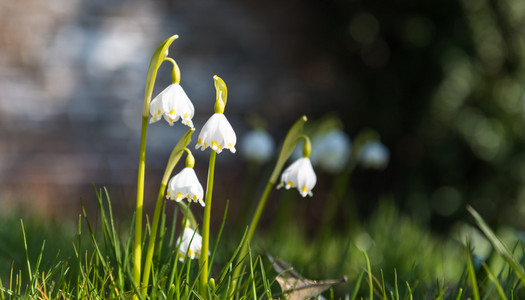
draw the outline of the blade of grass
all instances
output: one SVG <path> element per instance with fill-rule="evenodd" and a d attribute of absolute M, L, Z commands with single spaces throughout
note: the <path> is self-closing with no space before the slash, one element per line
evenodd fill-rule
<path fill-rule="evenodd" d="M 368 277 L 369 285 L 369 299 L 372 300 L 373 300 L 373 292 L 374 292 L 372 275 L 371 266 L 369 258 L 367 252 L 364 250 L 362 251 L 365 257 L 367 268 Z"/>
<path fill-rule="evenodd" d="M 260 262 L 261 276 L 264 284 L 264 288 L 267 299 L 273 299 L 271 294 L 271 290 L 270 289 L 267 281 L 265 269 L 264 268 L 262 259 L 260 259 L 259 262 Z M 265 295 L 263 293 L 259 299 L 263 299 L 261 298 Z"/>
<path fill-rule="evenodd" d="M 397 300 L 401 299 L 399 297 L 398 280 L 397 273 L 397 271 L 394 267 L 394 276 L 395 292 L 395 299 Z"/>
<path fill-rule="evenodd" d="M 489 240 L 498 253 L 506 260 L 509 265 L 519 277 L 523 285 L 525 285 L 525 271 L 521 265 L 518 261 L 513 255 L 507 247 L 496 235 L 477 212 L 476 210 L 469 205 L 468 204 L 467 209 L 474 218 L 479 227 L 485 235 Z"/>
<path fill-rule="evenodd" d="M 250 268 L 250 277 L 252 289 L 253 297 L 252 299 L 257 299 L 257 295 L 256 291 L 254 271 L 253 265 L 252 254 L 250 245 L 248 245 L 249 249 L 248 249 Z"/>
<path fill-rule="evenodd" d="M 461 288 L 459 288 L 457 298 L 456 296 L 456 300 L 460 300 L 462 296 L 463 292 L 463 289 Z"/>
<path fill-rule="evenodd" d="M 490 269 L 484 261 L 482 264 L 482 266 L 487 274 L 488 277 L 494 285 L 495 285 L 501 300 L 507 300 L 507 298 L 499 281 Z"/>
<path fill-rule="evenodd" d="M 406 283 L 409 295 L 408 294 L 408 298 L 409 300 L 413 300 L 413 295 L 412 295 L 413 293 L 409 283 L 406 280 Z"/>
<path fill-rule="evenodd" d="M 383 271 L 381 268 L 381 286 L 383 294 L 383 298 L 384 300 L 388 300 L 386 293 L 386 290 Z"/>
<path fill-rule="evenodd" d="M 353 300 L 355 300 L 359 291 L 362 279 L 364 275 L 365 271 L 363 270 L 362 270 L 359 275 L 356 282 L 352 295 L 350 299 Z"/>
<path fill-rule="evenodd" d="M 471 254 L 471 250 L 469 242 L 467 241 L 465 249 L 466 249 L 467 263 L 467 268 L 471 284 L 472 291 L 474 300 L 480 300 L 479 290 L 478 286 L 474 267 L 472 261 Z"/>
<path fill-rule="evenodd" d="M 26 258 L 26 262 L 28 271 L 28 275 L 31 283 L 33 282 L 33 276 L 31 268 L 30 260 L 28 252 L 28 248 L 27 244 L 26 235 L 23 222 L 21 218 L 20 221 L 23 237 L 24 247 Z M 32 295 L 35 293 L 34 286 L 31 284 L 30 286 Z"/>

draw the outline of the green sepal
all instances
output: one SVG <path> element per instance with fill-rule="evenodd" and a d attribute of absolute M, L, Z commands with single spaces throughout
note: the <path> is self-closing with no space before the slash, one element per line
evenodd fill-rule
<path fill-rule="evenodd" d="M 187 155 L 185 165 L 188 168 L 194 168 L 195 163 L 195 159 L 190 150 L 186 148 L 184 149 L 187 153 Z"/>
<path fill-rule="evenodd" d="M 283 143 L 277 162 L 270 178 L 270 182 L 276 183 L 284 165 L 293 152 L 297 143 L 298 139 L 302 134 L 303 129 L 304 125 L 307 120 L 306 116 L 302 116 L 299 120 L 295 122 L 288 132 Z"/>
<path fill-rule="evenodd" d="M 226 107 L 227 97 L 227 87 L 225 83 L 219 76 L 215 75 L 214 74 L 213 80 L 214 78 L 214 83 L 216 90 L 216 98 L 215 109 L 215 113 L 224 113 L 225 105 Z"/>
<path fill-rule="evenodd" d="M 173 67 L 172 68 L 171 78 L 172 84 L 180 84 L 180 77 L 181 79 L 180 69 L 174 59 L 173 59 L 169 57 L 165 57 L 164 60 L 164 61 L 168 61 L 172 63 Z"/>
<path fill-rule="evenodd" d="M 303 135 L 299 138 L 303 137 L 305 141 L 303 145 L 302 154 L 303 157 L 309 158 L 311 154 L 311 148 L 312 150 L 311 142 L 308 136 L 304 135 Z"/>
<path fill-rule="evenodd" d="M 143 110 L 143 117 L 147 118 L 149 115 L 149 107 L 152 95 L 154 85 L 158 69 L 166 57 L 167 56 L 167 52 L 172 42 L 178 38 L 178 35 L 174 35 L 162 42 L 156 50 L 153 55 L 150 62 L 148 69 L 146 81 Z"/>

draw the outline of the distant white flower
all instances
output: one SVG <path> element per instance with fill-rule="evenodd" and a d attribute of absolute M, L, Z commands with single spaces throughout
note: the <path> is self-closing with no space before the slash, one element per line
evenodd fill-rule
<path fill-rule="evenodd" d="M 253 130 L 244 135 L 241 141 L 241 152 L 247 159 L 255 161 L 260 163 L 264 163 L 270 159 L 274 151 L 275 145 L 273 140 L 269 134 L 265 131 L 261 130 Z"/>
<path fill-rule="evenodd" d="M 385 168 L 388 163 L 390 157 L 390 153 L 388 149 L 381 142 L 377 141 L 371 141 L 363 146 L 360 156 L 360 162 L 363 167 L 368 168 L 377 169 L 381 169 Z"/>
<path fill-rule="evenodd" d="M 297 187 L 300 194 L 304 197 L 306 197 L 306 195 L 313 196 L 312 190 L 316 184 L 317 178 L 312 166 L 310 159 L 307 157 L 302 157 L 293 163 L 283 172 L 281 176 L 281 180 L 277 188 L 278 189 L 284 186 L 286 189 L 290 189 L 292 187 Z"/>
<path fill-rule="evenodd" d="M 202 237 L 197 232 L 190 228 L 184 228 L 182 236 L 177 239 L 177 246 L 179 249 L 178 259 L 183 262 L 186 255 L 191 259 L 199 258 L 201 254 L 202 241 Z"/>
<path fill-rule="evenodd" d="M 216 113 L 212 115 L 204 125 L 199 134 L 197 143 L 195 148 L 203 150 L 210 146 L 216 153 L 221 153 L 223 149 L 229 149 L 233 153 L 237 152 L 235 148 L 236 142 L 236 135 L 232 127 L 226 118 L 223 113 Z"/>
<path fill-rule="evenodd" d="M 320 167 L 327 171 L 335 173 L 341 171 L 346 165 L 348 161 L 351 149 L 351 142 L 347 135 L 342 131 L 338 129 L 333 129 L 317 137 L 314 137 L 312 141 L 312 150 L 311 159 L 314 164 L 319 164 Z"/>
<path fill-rule="evenodd" d="M 180 172 L 178 174 L 171 178 L 168 184 L 167 198 L 178 202 L 185 198 L 186 198 L 190 201 L 197 202 L 201 204 L 204 208 L 205 204 L 203 201 L 203 188 L 199 181 L 193 168 L 186 167 Z"/>
<path fill-rule="evenodd" d="M 194 107 L 187 95 L 179 84 L 171 84 L 152 100 L 150 104 L 150 115 L 151 113 L 150 124 L 159 121 L 163 117 L 169 124 L 171 127 L 180 118 L 183 124 L 193 128 L 193 124 L 191 120 L 194 115 Z"/>

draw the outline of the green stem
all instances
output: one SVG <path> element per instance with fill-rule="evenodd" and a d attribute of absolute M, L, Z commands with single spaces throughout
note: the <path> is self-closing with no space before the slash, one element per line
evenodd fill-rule
<path fill-rule="evenodd" d="M 142 286 L 145 288 L 142 291 L 143 298 L 145 298 L 147 291 L 147 287 L 149 283 L 149 278 L 151 270 L 152 260 L 154 252 L 156 237 L 158 228 L 159 220 L 161 213 L 164 196 L 164 192 L 166 188 L 167 182 L 167 178 L 171 174 L 167 169 L 162 180 L 156 204 L 154 214 L 151 230 L 151 232 L 148 243 L 144 269 Z"/>
<path fill-rule="evenodd" d="M 136 206 L 135 229 L 135 237 L 133 247 L 133 279 L 137 286 L 140 286 L 141 268 L 141 251 L 142 229 L 143 202 L 144 194 L 145 161 L 146 149 L 146 143 L 148 119 L 148 115 L 143 115 L 142 120 L 140 151 L 138 171 L 137 193 Z"/>
<path fill-rule="evenodd" d="M 159 222 L 161 215 L 164 197 L 167 185 L 170 177 L 183 152 L 186 151 L 189 157 L 193 158 L 190 151 L 185 147 L 191 142 L 191 136 L 195 129 L 189 129 L 183 137 L 179 141 L 172 151 L 162 178 L 156 204 L 152 223 L 151 232 L 148 243 L 143 278 L 143 285 L 144 289 L 142 292 L 143 298 L 145 298 L 150 275 L 155 245 Z M 186 207 L 185 212 L 186 219 L 189 219 L 192 225 L 196 226 L 194 217 L 189 211 L 188 207 L 189 207 L 180 202 L 176 203 L 182 207 Z"/>
<path fill-rule="evenodd" d="M 157 74 L 157 71 L 166 55 L 166 51 L 174 40 L 178 38 L 178 36 L 174 35 L 163 42 L 157 49 L 153 55 L 148 68 L 142 113 L 142 124 L 140 150 L 138 171 L 137 190 L 135 228 L 135 234 L 133 248 L 133 279 L 135 284 L 140 288 L 141 268 L 141 253 L 142 227 L 143 209 L 144 189 L 145 167 L 146 143 L 147 130 L 149 114 L 149 108 L 154 85 Z"/>
<path fill-rule="evenodd" d="M 200 260 L 200 266 L 201 271 L 200 278 L 200 292 L 201 296 L 206 297 L 208 293 L 207 292 L 208 270 L 208 260 L 209 238 L 209 233 L 211 210 L 212 193 L 213 189 L 214 173 L 215 164 L 216 152 L 212 150 L 210 156 L 209 168 L 208 170 L 207 187 L 205 200 L 205 204 L 203 220 L 202 235 L 202 246 Z"/>
<path fill-rule="evenodd" d="M 307 120 L 306 116 L 303 116 L 291 127 L 286 136 L 278 158 L 264 192 L 261 197 L 248 229 L 247 235 L 236 261 L 235 268 L 233 271 L 232 284 L 232 293 L 229 298 L 233 300 L 237 287 L 238 279 L 243 265 L 243 261 L 248 252 L 250 243 L 268 199 L 269 195 L 276 183 L 287 159 L 291 156 L 299 138 L 304 137 L 308 144 L 309 140 L 306 136 L 302 135 L 303 125 Z M 310 150 L 306 148 L 302 151 L 307 152 Z"/>
<path fill-rule="evenodd" d="M 235 292 L 236 287 L 237 283 L 242 267 L 242 262 L 248 253 L 249 245 L 254 234 L 263 211 L 270 193 L 275 185 L 275 181 L 269 180 L 263 194 L 260 199 L 258 205 L 248 228 L 248 232 L 245 239 L 242 247 L 237 258 L 236 266 L 233 272 L 232 282 L 233 290 L 232 299 Z"/>

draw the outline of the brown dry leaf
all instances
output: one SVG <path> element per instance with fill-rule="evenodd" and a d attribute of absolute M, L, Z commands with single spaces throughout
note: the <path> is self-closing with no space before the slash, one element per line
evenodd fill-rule
<path fill-rule="evenodd" d="M 279 259 L 274 257 L 267 253 L 267 255 L 272 263 L 274 268 L 279 274 L 276 279 L 280 286 L 285 299 L 290 300 L 300 300 L 313 298 L 324 299 L 320 294 L 332 286 L 347 281 L 346 275 L 343 279 L 337 280 L 325 280 L 317 281 L 305 278 L 295 271 L 290 265 Z"/>
<path fill-rule="evenodd" d="M 304 278 L 300 278 L 277 276 L 276 279 L 280 285 L 284 295 L 285 299 L 290 300 L 300 300 L 314 298 L 320 295 L 324 291 L 336 284 L 342 283 L 347 281 L 346 277 L 340 280 L 327 280 L 317 281 L 311 280 Z M 320 296 L 319 299 L 325 299 Z"/>

